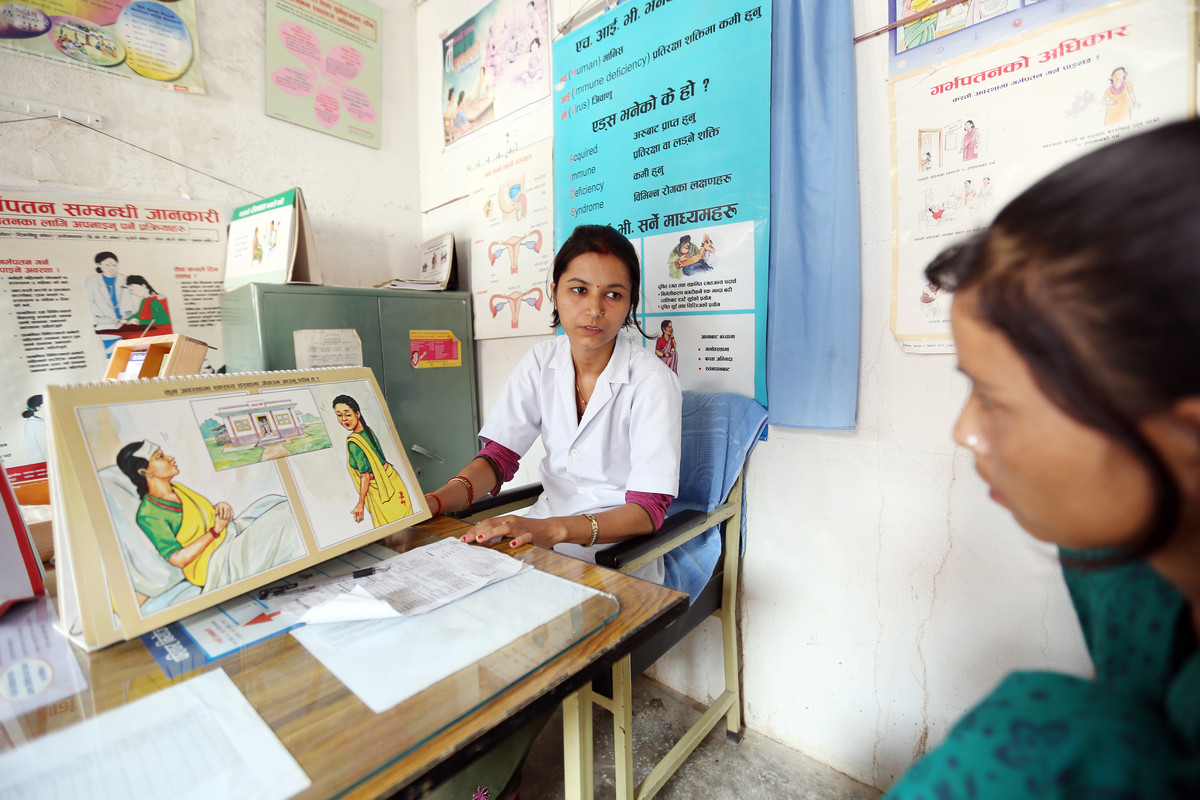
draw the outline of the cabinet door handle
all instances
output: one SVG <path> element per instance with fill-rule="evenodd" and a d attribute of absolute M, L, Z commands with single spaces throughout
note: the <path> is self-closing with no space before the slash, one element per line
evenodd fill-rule
<path fill-rule="evenodd" d="M 417 444 L 413 444 L 410 449 L 415 452 L 440 463 L 445 463 L 445 459 L 425 448 Z"/>

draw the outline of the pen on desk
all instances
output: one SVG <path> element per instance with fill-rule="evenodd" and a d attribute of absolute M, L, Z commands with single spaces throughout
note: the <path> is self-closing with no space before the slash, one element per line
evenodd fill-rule
<path fill-rule="evenodd" d="M 259 600 L 264 600 L 269 598 L 301 591 L 320 586 L 348 580 L 358 579 L 386 571 L 388 566 L 375 566 L 360 569 L 339 575 L 311 580 L 292 582 L 259 590 L 257 596 Z"/>

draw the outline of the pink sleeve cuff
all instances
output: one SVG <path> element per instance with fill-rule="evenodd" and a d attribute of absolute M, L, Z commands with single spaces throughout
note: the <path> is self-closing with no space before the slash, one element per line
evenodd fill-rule
<path fill-rule="evenodd" d="M 497 470 L 499 479 L 495 488 L 492 492 L 493 496 L 498 494 L 504 482 L 512 480 L 519 466 L 520 458 L 518 454 L 506 447 L 488 439 L 483 438 L 484 446 L 477 455 L 486 458 Z"/>
<path fill-rule="evenodd" d="M 667 509 L 674 498 L 670 495 L 664 494 L 633 491 L 629 490 L 625 494 L 626 503 L 634 503 L 643 507 L 650 516 L 655 530 L 660 527 L 666 515 Z"/>

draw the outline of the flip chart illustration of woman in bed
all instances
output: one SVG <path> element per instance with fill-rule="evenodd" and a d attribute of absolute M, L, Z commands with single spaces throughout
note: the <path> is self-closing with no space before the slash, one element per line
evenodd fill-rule
<path fill-rule="evenodd" d="M 369 511 L 373 525 L 378 528 L 412 514 L 412 507 L 405 485 L 395 468 L 386 460 L 378 437 L 363 420 L 359 404 L 352 396 L 342 394 L 333 399 L 332 406 L 339 422 L 350 434 L 347 440 L 347 468 L 358 494 L 358 501 L 352 511 L 355 522 L 362 522 L 365 510 Z"/>
<path fill-rule="evenodd" d="M 153 441 L 141 440 L 123 446 L 116 457 L 116 467 L 128 480 L 138 499 L 123 499 L 129 485 L 115 485 L 115 477 L 102 470 L 101 478 L 112 510 L 131 519 L 115 519 L 133 584 L 144 611 L 148 600 L 167 594 L 168 599 L 156 605 L 170 605 L 196 596 L 202 591 L 223 587 L 304 555 L 306 551 L 287 501 L 282 495 L 266 494 L 238 514 L 227 501 L 214 502 L 174 479 L 182 472 L 176 460 Z M 136 542 L 129 539 L 139 533 L 153 546 L 165 564 L 182 571 L 182 579 L 154 573 L 137 551 Z"/>
<path fill-rule="evenodd" d="M 136 521 L 162 556 L 170 563 L 182 569 L 186 578 L 195 585 L 204 586 L 209 562 L 213 553 L 224 540 L 227 526 L 233 515 L 232 507 L 226 502 L 211 503 L 203 496 L 172 480 L 180 471 L 175 459 L 164 453 L 158 445 L 146 440 L 128 445 L 118 453 L 117 464 L 134 484 L 141 499 Z"/>

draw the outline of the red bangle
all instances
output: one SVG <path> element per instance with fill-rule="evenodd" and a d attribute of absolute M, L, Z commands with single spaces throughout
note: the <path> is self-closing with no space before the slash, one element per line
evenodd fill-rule
<path fill-rule="evenodd" d="M 438 507 L 438 511 L 432 515 L 435 517 L 441 515 L 443 506 L 441 501 L 439 497 L 435 494 L 431 493 L 427 493 L 423 496 L 427 499 L 431 498 L 437 501 Z"/>
<path fill-rule="evenodd" d="M 466 486 L 468 493 L 468 497 L 466 506 L 468 507 L 472 505 L 474 496 L 473 486 L 470 480 L 461 475 L 456 475 L 449 479 L 447 483 L 455 481 L 458 481 L 462 483 Z"/>

